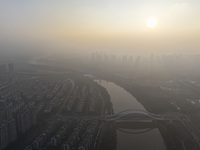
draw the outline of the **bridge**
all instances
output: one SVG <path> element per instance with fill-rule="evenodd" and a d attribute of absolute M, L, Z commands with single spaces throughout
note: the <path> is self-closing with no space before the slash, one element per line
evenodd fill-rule
<path fill-rule="evenodd" d="M 55 118 L 53 119 L 59 118 L 62 120 L 67 120 L 73 118 L 88 120 L 99 120 L 105 122 L 141 122 L 145 123 L 155 121 L 178 121 L 180 117 L 180 114 L 157 114 L 151 113 L 147 111 L 139 109 L 128 109 L 123 111 L 122 111 L 118 113 L 112 115 L 96 116 L 92 116 L 82 115 L 84 116 L 77 115 L 79 116 L 73 115 L 65 115 L 59 114 L 59 113 L 54 116 L 51 117 L 51 119 Z"/>
<path fill-rule="evenodd" d="M 157 114 L 151 113 L 147 111 L 139 109 L 128 109 L 123 111 L 122 111 L 118 113 L 111 115 L 106 115 L 104 119 L 104 121 L 117 122 L 141 122 L 157 120 L 159 121 L 160 120 L 173 121 L 178 120 L 178 114 Z"/>
<path fill-rule="evenodd" d="M 138 134 L 142 133 L 147 132 L 154 129 L 154 128 L 158 128 L 159 121 L 167 121 L 171 122 L 176 121 L 180 122 L 183 126 L 193 138 L 196 144 L 200 147 L 200 130 L 196 128 L 184 114 L 177 113 L 163 114 L 157 114 L 151 113 L 147 111 L 138 109 L 128 109 L 112 115 L 106 115 L 104 121 L 107 122 L 114 122 L 116 126 L 116 129 L 122 132 L 133 134 Z M 128 130 L 123 130 L 126 129 L 144 129 L 141 131 L 137 132 L 131 132 Z"/>

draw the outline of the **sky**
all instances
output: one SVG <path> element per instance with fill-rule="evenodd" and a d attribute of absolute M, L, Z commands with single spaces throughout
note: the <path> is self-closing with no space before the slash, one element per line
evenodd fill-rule
<path fill-rule="evenodd" d="M 159 52 L 165 53 L 172 52 L 199 52 L 200 48 L 200 0 L 194 0 L 124 0 L 40 0 L 34 0 L 30 1 L 24 0 L 0 0 L 0 33 L 1 45 L 16 45 L 32 49 L 36 44 L 38 49 L 46 47 L 46 49 L 66 51 L 74 50 L 78 52 L 98 51 L 119 52 L 127 52 L 131 53 L 138 52 L 150 53 Z M 146 24 L 146 22 L 149 17 L 154 17 L 157 21 L 157 26 L 153 28 L 149 28 Z M 2 49 L 5 47 L 0 47 Z"/>

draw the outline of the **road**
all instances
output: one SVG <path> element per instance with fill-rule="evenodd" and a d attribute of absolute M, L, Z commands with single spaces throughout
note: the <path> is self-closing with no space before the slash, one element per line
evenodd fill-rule
<path fill-rule="evenodd" d="M 186 129 L 191 135 L 195 141 L 198 145 L 200 148 L 200 135 L 199 137 L 200 133 L 200 130 L 195 127 L 191 122 L 189 119 L 185 119 L 184 117 L 184 120 L 182 116 L 177 116 L 178 119 Z"/>

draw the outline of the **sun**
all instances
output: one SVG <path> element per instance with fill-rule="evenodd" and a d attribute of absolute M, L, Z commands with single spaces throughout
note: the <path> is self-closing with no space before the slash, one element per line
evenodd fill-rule
<path fill-rule="evenodd" d="M 151 17 L 147 19 L 146 23 L 147 27 L 152 28 L 156 27 L 157 25 L 157 19 L 153 17 Z"/>

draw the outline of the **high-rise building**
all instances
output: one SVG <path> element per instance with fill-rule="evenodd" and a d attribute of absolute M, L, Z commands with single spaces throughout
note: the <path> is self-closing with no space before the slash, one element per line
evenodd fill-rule
<path fill-rule="evenodd" d="M 27 131 L 31 126 L 31 117 L 30 112 L 27 108 L 26 110 L 21 110 L 18 115 L 18 131 L 21 133 L 23 133 Z"/>
<path fill-rule="evenodd" d="M 28 107 L 24 109 L 19 112 L 17 118 L 18 130 L 20 133 L 24 133 L 25 132 L 35 125 L 37 122 L 37 116 L 36 112 L 35 107 Z"/>

